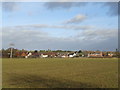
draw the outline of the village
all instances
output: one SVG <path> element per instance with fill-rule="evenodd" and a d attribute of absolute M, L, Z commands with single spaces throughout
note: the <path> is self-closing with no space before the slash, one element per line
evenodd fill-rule
<path fill-rule="evenodd" d="M 76 58 L 74 57 L 78 58 L 81 57 L 96 58 L 109 58 L 116 57 L 118 56 L 118 52 L 116 51 L 98 51 L 100 50 L 94 51 L 81 50 L 75 51 L 66 51 L 58 50 L 54 51 L 47 49 L 49 50 L 39 50 L 41 51 L 36 50 L 32 51 L 29 51 L 22 49 L 23 50 L 13 49 L 11 53 L 11 48 L 9 48 L 5 50 L 3 48 L 1 51 L 0 57 L 5 58 Z M 12 57 L 11 55 L 12 53 Z"/>

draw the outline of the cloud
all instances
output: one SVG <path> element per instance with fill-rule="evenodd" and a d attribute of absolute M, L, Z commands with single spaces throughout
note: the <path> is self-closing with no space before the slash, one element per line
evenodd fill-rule
<path fill-rule="evenodd" d="M 114 50 L 117 46 L 117 30 L 99 30 L 87 30 L 83 31 L 80 33 L 76 32 L 76 35 L 71 37 L 70 36 L 64 37 L 58 37 L 52 36 L 48 33 L 44 31 L 27 29 L 23 29 L 21 30 L 17 28 L 12 28 L 8 27 L 10 28 L 3 28 L 2 36 L 2 40 L 3 48 L 8 48 L 11 42 L 15 44 L 15 48 L 24 49 L 33 50 L 37 49 L 38 50 L 45 49 L 45 50 L 49 49 L 56 50 L 54 49 L 71 50 L 81 50 L 79 49 L 86 50 Z"/>
<path fill-rule="evenodd" d="M 79 23 L 85 20 L 86 18 L 86 16 L 84 15 L 80 15 L 80 14 L 76 16 L 70 19 L 71 20 L 64 21 L 65 25 L 66 24 Z"/>
<path fill-rule="evenodd" d="M 65 9 L 71 9 L 73 7 L 82 7 L 86 6 L 89 2 L 66 2 L 69 0 L 62 0 L 59 2 L 45 2 L 43 3 L 44 7 L 48 9 L 48 10 L 52 10 Z M 113 16 L 115 16 L 119 14 L 118 11 L 119 3 L 117 2 L 103 2 L 105 3 L 101 6 L 103 9 L 103 5 L 104 7 L 108 7 L 108 9 L 109 9 L 107 14 Z M 2 2 L 2 7 L 3 11 L 11 12 L 16 11 L 18 11 L 21 7 L 20 6 L 20 2 Z M 29 13 L 27 14 L 32 15 L 32 11 L 31 10 L 27 12 Z"/>
<path fill-rule="evenodd" d="M 18 4 L 15 2 L 4 2 L 3 1 L 2 6 L 3 11 L 7 11 L 10 12 L 15 11 L 19 9 Z"/>
<path fill-rule="evenodd" d="M 46 28 L 50 28 L 50 26 L 46 24 L 34 24 L 30 25 L 23 25 L 15 26 L 12 28 L 16 27 L 14 28 L 25 29 L 29 29 L 40 28 L 38 29 Z"/>
<path fill-rule="evenodd" d="M 51 26 L 51 28 L 63 29 L 68 30 L 84 30 L 96 28 L 94 26 L 90 25 L 83 26 L 75 25 L 57 25 L 55 26 Z"/>
<path fill-rule="evenodd" d="M 2 41 L 3 46 L 5 46 L 2 48 L 8 48 L 10 43 L 12 43 L 10 42 L 14 43 L 16 48 L 23 49 L 27 49 L 31 50 L 38 49 L 61 49 L 59 48 L 64 49 L 68 46 L 61 45 L 63 44 L 66 44 L 72 41 L 68 38 L 67 39 L 65 38 L 59 38 L 51 36 L 46 32 L 38 30 L 20 30 L 17 28 L 12 28 L 8 27 L 10 28 L 3 28 L 2 37 L 3 40 Z"/>
<path fill-rule="evenodd" d="M 103 5 L 106 7 L 108 7 L 108 9 L 109 9 L 107 14 L 113 16 L 115 16 L 119 14 L 120 16 L 120 13 L 118 13 L 119 3 L 117 2 L 107 2 Z"/>
<path fill-rule="evenodd" d="M 49 10 L 53 10 L 64 9 L 69 9 L 73 7 L 82 7 L 86 6 L 89 2 L 67 2 L 68 0 L 63 1 L 65 0 L 61 0 L 61 2 L 47 2 L 43 5 Z M 120 16 L 120 13 L 118 13 L 119 3 L 117 2 L 111 2 L 105 1 L 107 2 L 102 2 L 105 3 L 101 6 L 103 9 L 103 5 L 104 7 L 108 7 L 109 10 L 108 10 L 107 14 L 111 16 L 115 16 L 119 14 Z M 102 4 L 98 2 L 96 2 L 99 4 Z"/>
<path fill-rule="evenodd" d="M 64 9 L 69 9 L 73 7 L 80 7 L 86 5 L 86 2 L 46 2 L 44 5 L 47 9 L 51 10 L 63 8 Z"/>
<path fill-rule="evenodd" d="M 8 47 L 8 45 L 12 42 L 17 46 L 21 48 L 22 48 L 26 47 L 25 48 L 29 47 L 30 43 L 34 45 L 36 43 L 40 41 L 44 41 L 47 36 L 48 38 L 48 33 L 43 31 L 35 30 L 28 30 L 30 29 L 27 30 L 23 29 L 25 30 L 21 30 L 16 28 L 12 28 L 8 27 L 10 28 L 3 28 L 2 36 L 3 42 L 2 40 L 3 46 Z"/>
<path fill-rule="evenodd" d="M 86 30 L 82 32 L 82 33 L 77 35 L 77 37 L 81 37 L 82 35 L 82 39 L 85 40 L 96 40 L 97 41 L 98 39 L 98 43 L 100 41 L 106 40 L 110 38 L 116 38 L 117 40 L 118 34 L 118 30 L 116 29 L 100 29 L 96 30 Z"/>
<path fill-rule="evenodd" d="M 105 50 L 103 51 L 107 50 L 107 51 L 111 50 L 115 50 L 118 46 L 118 30 L 116 29 L 99 29 L 97 30 L 86 30 L 79 33 L 73 38 L 75 38 L 80 39 L 77 41 L 82 41 L 82 44 L 81 42 L 80 47 L 84 45 L 84 49 L 88 50 L 92 49 L 90 50 Z"/>
<path fill-rule="evenodd" d="M 41 24 L 34 24 L 32 25 L 27 25 L 15 26 L 15 28 L 17 28 L 21 30 L 24 29 L 50 29 L 51 28 L 56 29 L 54 28 L 59 29 L 72 30 L 84 30 L 96 28 L 94 26 L 90 25 L 81 25 L 83 26 L 77 25 L 55 25 Z"/>

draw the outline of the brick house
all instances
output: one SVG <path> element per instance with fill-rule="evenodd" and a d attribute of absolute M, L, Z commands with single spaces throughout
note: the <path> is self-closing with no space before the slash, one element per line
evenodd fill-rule
<path fill-rule="evenodd" d="M 103 53 L 99 51 L 95 52 L 92 52 L 88 54 L 88 57 L 103 57 Z"/>

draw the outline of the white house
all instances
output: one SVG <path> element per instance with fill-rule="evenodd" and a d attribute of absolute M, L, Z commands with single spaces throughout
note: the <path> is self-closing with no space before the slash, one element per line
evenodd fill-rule
<path fill-rule="evenodd" d="M 69 57 L 71 58 L 77 55 L 75 54 L 77 53 L 72 53 L 74 54 L 70 54 Z"/>
<path fill-rule="evenodd" d="M 41 54 L 41 57 L 44 58 L 45 58 L 49 56 L 45 54 Z"/>
<path fill-rule="evenodd" d="M 26 56 L 24 57 L 27 58 L 33 54 L 31 53 L 30 53 Z"/>

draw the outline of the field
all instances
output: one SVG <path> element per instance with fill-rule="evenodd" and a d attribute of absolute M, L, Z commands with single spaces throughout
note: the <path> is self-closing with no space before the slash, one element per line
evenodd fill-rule
<path fill-rule="evenodd" d="M 30 59 L 26 59 L 22 58 L 24 59 L 2 59 L 3 81 L 3 88 L 117 88 L 118 86 L 118 59 L 114 58 L 65 58 L 67 59 L 61 58 L 54 58 Z"/>

